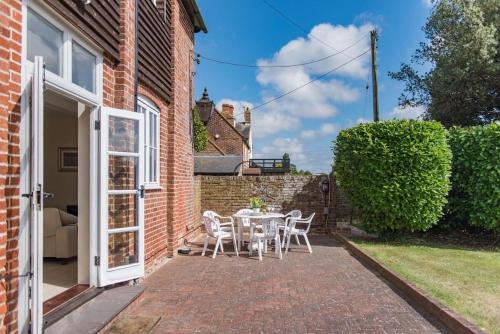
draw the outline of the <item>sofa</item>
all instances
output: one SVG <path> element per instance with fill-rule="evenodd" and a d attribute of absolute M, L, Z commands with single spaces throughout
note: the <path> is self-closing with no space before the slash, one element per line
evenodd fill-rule
<path fill-rule="evenodd" d="M 43 256 L 53 258 L 66 259 L 77 256 L 78 234 L 78 218 L 75 216 L 56 208 L 44 208 L 43 213 Z"/>

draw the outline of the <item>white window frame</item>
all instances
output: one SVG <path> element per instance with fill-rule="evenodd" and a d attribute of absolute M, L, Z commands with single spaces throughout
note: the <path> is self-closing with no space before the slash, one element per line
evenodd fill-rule
<path fill-rule="evenodd" d="M 144 183 L 146 189 L 160 189 L 160 177 L 161 179 L 160 166 L 160 111 L 156 104 L 147 97 L 140 95 L 137 99 L 137 103 L 141 108 L 141 112 L 144 112 L 145 121 L 144 122 L 144 138 L 145 136 L 144 145 L 144 158 L 145 162 Z M 150 182 L 150 177 L 149 173 L 150 169 L 150 150 L 151 148 L 155 149 L 156 155 L 156 180 Z M 150 135 L 151 127 L 149 114 L 154 114 L 157 119 L 155 132 L 157 146 L 155 147 L 150 145 Z"/>
<path fill-rule="evenodd" d="M 54 83 L 54 89 L 72 93 L 81 96 L 82 102 L 87 102 L 93 104 L 99 104 L 102 100 L 103 59 L 102 52 L 95 46 L 80 37 L 76 31 L 71 27 L 61 23 L 60 19 L 58 20 L 57 15 L 53 14 L 47 9 L 35 3 L 30 2 L 28 8 L 43 18 L 52 25 L 63 32 L 62 60 L 62 71 L 61 76 L 46 70 L 46 78 L 50 82 Z M 73 40 L 89 52 L 96 57 L 95 78 L 95 92 L 92 92 L 72 82 L 72 46 Z M 26 58 L 25 61 L 28 67 L 28 72 L 32 74 L 33 66 L 33 62 Z"/>

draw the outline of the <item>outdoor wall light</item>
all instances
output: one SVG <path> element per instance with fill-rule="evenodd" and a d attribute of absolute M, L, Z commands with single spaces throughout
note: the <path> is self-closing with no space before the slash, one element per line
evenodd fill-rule
<path fill-rule="evenodd" d="M 215 134 L 214 138 L 215 136 L 215 139 L 219 139 L 220 137 L 220 135 L 219 134 Z"/>

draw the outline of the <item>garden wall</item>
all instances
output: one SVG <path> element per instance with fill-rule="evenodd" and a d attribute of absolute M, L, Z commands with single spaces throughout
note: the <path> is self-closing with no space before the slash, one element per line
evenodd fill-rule
<path fill-rule="evenodd" d="M 317 226 L 324 226 L 325 219 L 324 212 L 325 203 L 323 194 L 320 190 L 320 182 L 328 176 L 303 176 L 281 175 L 279 176 L 197 176 L 195 183 L 199 196 L 194 196 L 201 201 L 199 206 L 195 204 L 201 211 L 212 210 L 224 215 L 232 215 L 240 209 L 249 207 L 249 198 L 255 196 L 269 197 L 268 203 L 281 212 L 287 212 L 293 209 L 300 209 L 306 217 L 313 212 L 317 212 L 313 224 Z M 345 221 L 349 222 L 354 212 L 342 192 L 335 187 L 331 188 L 331 193 L 326 195 L 328 205 L 331 209 L 328 219 L 332 227 L 335 222 Z M 330 182 L 331 186 L 336 183 Z"/>

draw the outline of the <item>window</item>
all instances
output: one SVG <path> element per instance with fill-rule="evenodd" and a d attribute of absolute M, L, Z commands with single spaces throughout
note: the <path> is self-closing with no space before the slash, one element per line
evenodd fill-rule
<path fill-rule="evenodd" d="M 62 63 L 63 41 L 63 32 L 51 24 L 32 10 L 29 8 L 27 17 L 28 27 L 28 37 L 27 42 L 28 48 L 27 53 L 28 60 L 34 61 L 34 56 L 38 55 L 43 57 L 47 69 L 55 74 L 62 75 Z"/>
<path fill-rule="evenodd" d="M 72 82 L 83 88 L 95 93 L 96 63 L 96 56 L 91 53 L 76 42 L 74 40 L 72 43 Z"/>
<path fill-rule="evenodd" d="M 101 70 L 102 57 L 100 53 L 76 36 L 71 27 L 67 27 L 60 22 L 53 18 L 41 8 L 31 3 L 27 16 L 27 60 L 33 62 L 35 56 L 42 56 L 44 59 L 45 66 L 48 71 L 60 77 L 76 90 L 81 88 L 97 96 L 98 81 L 101 76 Z"/>
<path fill-rule="evenodd" d="M 159 144 L 159 110 L 153 102 L 144 97 L 139 97 L 137 105 L 138 110 L 136 111 L 143 113 L 145 118 L 145 149 L 144 147 L 145 153 L 144 155 L 145 159 L 145 183 L 147 188 L 156 188 L 160 186 L 159 180 L 160 178 Z"/>

